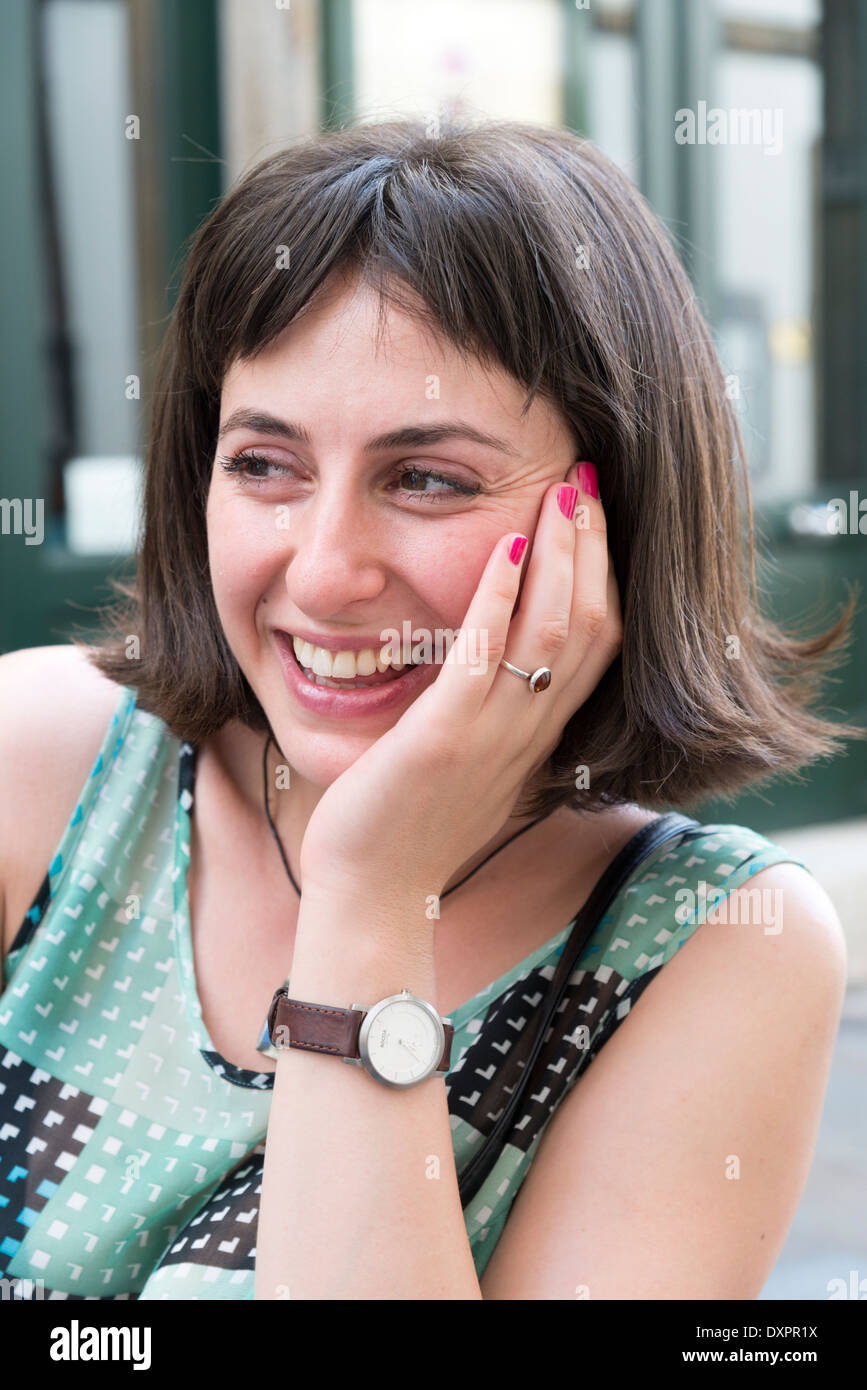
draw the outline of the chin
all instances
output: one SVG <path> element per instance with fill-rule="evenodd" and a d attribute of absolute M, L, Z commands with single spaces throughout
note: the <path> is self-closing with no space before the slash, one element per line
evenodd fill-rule
<path fill-rule="evenodd" d="M 287 761 L 292 773 L 323 790 L 328 787 L 377 741 L 377 735 L 322 733 L 303 729 L 280 718 L 270 721 L 274 737 Z"/>

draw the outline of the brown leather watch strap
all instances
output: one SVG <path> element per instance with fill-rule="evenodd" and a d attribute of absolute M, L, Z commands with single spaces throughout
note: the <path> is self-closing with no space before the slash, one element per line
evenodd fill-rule
<path fill-rule="evenodd" d="M 445 1039 L 443 1053 L 436 1067 L 437 1072 L 448 1072 L 451 1064 L 451 1049 L 454 1032 L 453 1026 L 449 1024 L 443 1024 Z"/>
<path fill-rule="evenodd" d="M 308 1003 L 288 998 L 285 993 L 279 993 L 275 998 L 269 1020 L 272 1043 L 299 1048 L 354 1058 L 359 1056 L 358 1035 L 363 1013 L 357 1010 Z"/>
<path fill-rule="evenodd" d="M 271 1041 L 276 1046 L 286 1045 L 286 1035 L 290 1047 L 319 1052 L 341 1057 L 359 1058 L 359 1031 L 365 1015 L 364 1011 L 317 1004 L 290 999 L 284 987 L 275 993 L 268 1018 L 268 1028 Z M 454 1028 L 449 1024 L 443 1024 L 445 1039 L 444 1049 L 436 1071 L 447 1071 L 450 1065 L 451 1050 Z"/>

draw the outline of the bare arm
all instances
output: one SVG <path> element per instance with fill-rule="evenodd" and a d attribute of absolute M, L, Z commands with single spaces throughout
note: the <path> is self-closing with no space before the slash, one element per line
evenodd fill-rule
<path fill-rule="evenodd" d="M 33 900 L 99 750 L 121 690 L 92 667 L 81 648 L 70 644 L 23 649 L 0 655 L 0 912 L 4 958 L 25 914 Z"/>
<path fill-rule="evenodd" d="M 481 1294 L 460 1205 L 444 1079 L 434 1076 L 406 1090 L 389 1089 L 362 1071 L 332 1058 L 285 1047 L 278 1059 L 267 1139 L 257 1242 L 256 1299 L 481 1299 Z M 345 1007 L 356 1001 L 370 1004 L 405 987 L 437 1006 L 432 921 L 410 931 L 406 924 L 422 915 L 399 900 L 386 902 L 382 892 L 341 900 L 335 895 L 317 894 L 305 886 L 291 973 L 292 997 Z"/>
<path fill-rule="evenodd" d="M 783 890 L 783 931 L 769 935 L 742 910 L 741 923 L 713 912 L 644 992 L 550 1122 L 481 1283 L 485 1299 L 756 1299 L 781 1249 L 804 1188 L 812 1160 L 845 988 L 846 955 L 842 929 L 825 891 L 796 864 L 779 864 L 755 874 L 748 886 Z"/>

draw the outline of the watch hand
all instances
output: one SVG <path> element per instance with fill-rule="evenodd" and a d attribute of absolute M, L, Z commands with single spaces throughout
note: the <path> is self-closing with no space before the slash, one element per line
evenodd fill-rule
<path fill-rule="evenodd" d="M 403 1039 L 398 1039 L 399 1044 L 403 1046 L 408 1050 L 415 1060 L 419 1060 L 417 1052 Z"/>

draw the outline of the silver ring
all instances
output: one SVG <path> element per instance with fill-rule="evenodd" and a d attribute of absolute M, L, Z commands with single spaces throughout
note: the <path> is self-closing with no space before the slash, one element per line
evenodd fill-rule
<path fill-rule="evenodd" d="M 550 669 L 545 667 L 539 668 L 531 674 L 516 667 L 503 658 L 500 663 L 509 671 L 527 681 L 532 691 L 538 693 L 547 689 L 551 685 L 552 675 Z"/>

